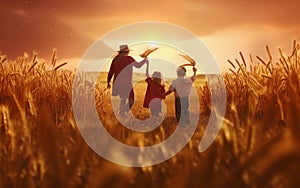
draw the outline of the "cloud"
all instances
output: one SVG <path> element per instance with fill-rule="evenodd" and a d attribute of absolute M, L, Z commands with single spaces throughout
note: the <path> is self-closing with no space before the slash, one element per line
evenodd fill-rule
<path fill-rule="evenodd" d="M 30 52 L 35 51 L 43 58 L 49 58 L 52 52 L 52 48 L 58 48 L 58 58 L 65 58 L 69 56 L 76 57 L 83 55 L 84 51 L 94 40 L 82 33 L 76 31 L 68 24 L 64 22 L 54 13 L 40 9 L 32 10 L 25 5 L 19 6 L 9 3 L 2 7 L 4 8 L 0 12 L 0 22 L 2 26 L 0 33 L 1 38 L 0 43 L 0 49 L 2 53 L 7 54 L 9 58 L 13 59 L 25 52 L 32 53 Z"/>
<path fill-rule="evenodd" d="M 261 1 L 255 0 L 250 1 L 242 0 L 215 1 L 201 0 L 203 1 L 191 0 L 187 1 L 181 0 L 175 2 L 170 0 L 160 1 L 143 1 L 137 0 L 129 1 L 110 1 L 106 0 L 99 2 L 90 0 L 78 11 L 84 14 L 74 14 L 77 10 L 65 12 L 71 17 L 66 16 L 66 21 L 71 25 L 75 27 L 91 27 L 91 30 L 86 32 L 93 36 L 98 36 L 119 26 L 135 22 L 154 20 L 174 23 L 186 28 L 200 36 L 209 35 L 218 31 L 232 27 L 248 25 L 254 28 L 258 28 L 266 26 L 280 28 L 292 28 L 297 27 L 299 30 L 299 25 L 296 18 L 300 16 L 300 12 L 296 9 L 299 5 L 298 1 L 294 0 L 282 1 L 277 0 L 273 1 Z"/>
<path fill-rule="evenodd" d="M 134 22 L 155 20 L 173 23 L 183 27 L 191 31 L 200 37 L 211 36 L 215 33 L 233 28 L 244 28 L 253 30 L 255 29 L 264 32 L 266 27 L 274 28 L 272 31 L 296 31 L 287 33 L 297 37 L 300 30 L 300 26 L 296 18 L 300 18 L 300 13 L 297 9 L 299 5 L 298 1 L 294 0 L 281 1 L 277 0 L 271 1 L 265 1 L 251 0 L 253 1 L 229 0 L 225 1 L 221 0 L 212 1 L 208 0 L 183 0 L 175 1 L 171 0 L 159 1 L 144 1 L 138 0 L 126 1 L 104 0 L 88 0 L 84 1 L 74 0 L 29 1 L 9 0 L 2 0 L 1 5 L 0 17 L 1 27 L 0 34 L 1 38 L 0 43 L 0 50 L 4 53 L 13 58 L 21 54 L 25 51 L 30 52 L 34 50 L 38 52 L 44 58 L 51 56 L 52 48 L 57 48 L 59 58 L 71 58 L 82 57 L 86 49 L 98 38 L 104 34 L 117 27 Z"/>
<path fill-rule="evenodd" d="M 300 4 L 298 1 L 261 1 L 232 0 L 226 1 L 203 1 L 187 1 L 185 4 L 185 20 L 186 18 L 185 25 L 193 31 L 196 31 L 198 35 L 202 36 L 211 34 L 221 30 L 227 29 L 227 28 L 240 26 L 242 27 L 246 26 L 259 29 L 266 26 L 270 27 L 287 29 L 297 27 L 300 31 L 300 26 L 296 18 L 300 16 L 300 12 L 296 9 Z"/>
<path fill-rule="evenodd" d="M 274 32 L 274 29 L 270 28 L 264 28 L 263 31 L 252 28 L 229 28 L 229 29 L 221 31 L 209 36 L 205 37 L 201 37 L 200 40 L 204 41 L 207 46 L 210 50 L 219 64 L 223 71 L 227 71 L 232 66 L 227 62 L 227 58 L 233 62 L 237 59 L 241 62 L 241 58 L 239 52 L 242 52 L 247 64 L 251 63 L 250 53 L 252 57 L 253 63 L 257 63 L 258 61 L 256 57 L 257 56 L 261 57 L 267 61 L 269 57 L 266 50 L 266 46 L 268 46 L 272 55 L 274 62 L 278 62 L 280 57 L 279 53 L 278 48 L 281 48 L 283 52 L 288 55 L 292 53 L 292 46 L 293 40 L 298 38 L 293 38 L 294 31 L 278 31 Z"/>

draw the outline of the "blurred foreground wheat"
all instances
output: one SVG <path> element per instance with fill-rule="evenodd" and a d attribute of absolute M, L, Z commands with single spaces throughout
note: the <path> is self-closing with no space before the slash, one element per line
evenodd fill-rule
<path fill-rule="evenodd" d="M 106 161 L 91 150 L 83 140 L 76 126 L 72 110 L 72 84 L 76 84 L 79 93 L 88 99 L 96 97 L 96 106 L 100 117 L 109 133 L 119 140 L 129 145 L 142 146 L 152 145 L 162 141 L 172 134 L 176 126 L 176 121 L 172 110 L 160 127 L 150 133 L 135 133 L 123 127 L 114 116 L 110 102 L 110 94 L 100 82 L 95 88 L 91 83 L 85 81 L 84 74 L 74 81 L 74 72 L 62 69 L 65 63 L 56 66 L 56 51 L 54 51 L 52 59 L 50 63 L 39 62 L 35 53 L 31 58 L 25 55 L 14 61 L 7 60 L 4 55 L 0 55 L 0 79 L 1 83 L 0 104 L 0 187 L 52 187 L 56 186 L 77 187 L 231 187 L 297 187 L 300 183 L 297 177 L 300 167 L 300 151 L 298 147 L 300 140 L 300 70 L 299 45 L 294 41 L 291 55 L 286 55 L 279 49 L 280 59 L 274 59 L 269 51 L 269 47 L 266 48 L 269 59 L 265 60 L 257 55 L 255 61 L 250 55 L 250 62 L 246 62 L 245 56 L 240 52 L 240 60 L 228 61 L 232 66 L 229 72 L 223 75 L 225 81 L 227 93 L 227 110 L 222 129 L 216 140 L 208 150 L 202 153 L 198 153 L 198 146 L 204 132 L 210 112 L 211 100 L 210 89 L 218 90 L 218 84 L 211 88 L 206 84 L 196 85 L 201 100 L 202 112 L 198 127 L 193 137 L 187 146 L 173 158 L 161 164 L 150 167 L 136 168 L 124 168 Z M 140 109 L 138 101 L 133 108 L 133 114 L 140 119 L 149 118 L 149 113 L 144 109 Z M 89 117 L 89 111 L 92 107 L 81 104 L 75 99 L 73 104 L 81 109 L 82 119 Z M 166 99 L 167 108 L 172 108 L 174 100 Z M 140 85 L 137 90 L 145 89 L 146 85 Z M 136 98 L 144 98 L 141 93 Z"/>

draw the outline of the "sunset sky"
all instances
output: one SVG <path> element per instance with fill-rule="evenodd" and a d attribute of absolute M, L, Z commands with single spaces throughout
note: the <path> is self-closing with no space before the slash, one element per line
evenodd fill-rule
<path fill-rule="evenodd" d="M 294 39 L 299 41 L 300 27 L 299 21 L 300 15 L 300 4 L 298 0 L 275 1 L 243 0 L 177 0 L 151 1 L 135 0 L 131 1 L 101 0 L 53 0 L 49 1 L 29 0 L 2 0 L 0 10 L 0 21 L 1 25 L 0 34 L 0 52 L 7 55 L 10 60 L 26 52 L 30 54 L 34 51 L 38 53 L 41 58 L 49 59 L 53 48 L 57 48 L 59 60 L 69 61 L 69 67 L 76 67 L 76 62 L 80 59 L 91 44 L 100 37 L 114 29 L 123 25 L 144 21 L 159 21 L 172 23 L 185 28 L 199 37 L 207 46 L 222 68 L 226 68 L 226 59 L 239 58 L 239 50 L 247 56 L 251 53 L 266 58 L 265 45 L 269 45 L 272 52 L 277 53 L 278 46 L 289 54 Z M 113 54 L 115 49 L 111 49 Z"/>

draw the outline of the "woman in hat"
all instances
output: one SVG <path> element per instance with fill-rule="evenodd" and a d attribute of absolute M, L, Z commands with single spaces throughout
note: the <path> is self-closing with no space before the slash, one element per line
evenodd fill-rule
<path fill-rule="evenodd" d="M 114 75 L 112 91 L 112 96 L 119 96 L 120 98 L 120 115 L 123 116 L 125 115 L 125 112 L 129 111 L 132 106 L 134 103 L 134 94 L 132 81 L 133 67 L 139 68 L 143 66 L 148 60 L 149 59 L 145 58 L 140 62 L 135 61 L 132 57 L 128 55 L 130 50 L 128 46 L 126 45 L 121 45 L 117 55 L 116 55 L 112 61 L 107 78 L 107 88 L 111 88 L 110 81 Z"/>

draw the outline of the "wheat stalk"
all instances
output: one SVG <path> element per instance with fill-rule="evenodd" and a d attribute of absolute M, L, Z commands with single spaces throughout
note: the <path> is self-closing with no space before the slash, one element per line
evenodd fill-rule
<path fill-rule="evenodd" d="M 67 62 L 63 63 L 54 68 L 55 71 L 62 67 L 63 66 L 67 64 Z"/>
<path fill-rule="evenodd" d="M 30 71 L 33 70 L 34 66 L 39 62 L 35 61 L 31 66 L 28 71 L 28 73 L 32 72 Z"/>

